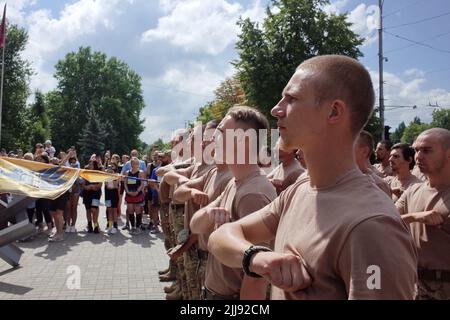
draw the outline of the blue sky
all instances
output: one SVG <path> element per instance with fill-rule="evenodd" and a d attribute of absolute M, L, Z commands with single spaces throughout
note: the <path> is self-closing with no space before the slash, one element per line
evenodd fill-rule
<path fill-rule="evenodd" d="M 94 49 L 122 59 L 141 75 L 146 107 L 142 114 L 145 119 L 146 129 L 140 138 L 149 144 L 160 137 L 168 139 L 172 131 L 195 119 L 198 109 L 213 98 L 213 92 L 219 83 L 234 72 L 229 62 L 236 57 L 234 46 L 239 31 L 235 24 L 239 16 L 249 17 L 253 20 L 263 21 L 268 0 L 104 0 L 14 0 L 8 2 L 8 19 L 29 30 L 30 42 L 23 56 L 32 63 L 36 73 L 31 82 L 32 88 L 46 92 L 55 88 L 54 65 L 69 52 L 76 50 L 81 46 L 90 46 Z M 388 106 L 409 106 L 418 105 L 416 109 L 408 108 L 388 109 L 386 113 L 386 123 L 395 128 L 401 121 L 410 122 L 416 115 L 429 122 L 433 108 L 426 105 L 430 103 L 450 108 L 450 0 L 384 0 L 384 11 L 386 32 L 430 46 L 434 49 L 417 45 L 389 34 L 384 33 L 385 65 L 385 92 Z M 371 72 L 378 94 L 377 0 L 336 0 L 324 8 L 328 12 L 349 12 L 348 20 L 353 23 L 353 30 L 366 39 L 361 49 L 365 56 L 360 60 Z M 433 18 L 420 23 L 414 23 L 428 18 Z"/>

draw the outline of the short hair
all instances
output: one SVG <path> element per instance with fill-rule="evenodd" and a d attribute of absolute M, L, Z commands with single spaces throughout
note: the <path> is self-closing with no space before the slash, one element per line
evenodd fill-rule
<path fill-rule="evenodd" d="M 388 151 L 392 150 L 393 144 L 390 140 L 382 140 L 378 143 L 384 145 L 385 147 Z"/>
<path fill-rule="evenodd" d="M 249 123 L 250 127 L 256 130 L 266 129 L 267 131 L 269 128 L 269 123 L 266 117 L 260 112 L 257 109 L 246 106 L 233 106 L 228 112 L 226 116 L 230 116 L 237 122 Z"/>
<path fill-rule="evenodd" d="M 432 128 L 425 131 L 420 134 L 419 137 L 430 135 L 432 135 L 436 136 L 441 144 L 443 149 L 445 150 L 449 150 L 450 148 L 450 131 L 444 128 L 440 128 L 436 127 L 437 128 Z"/>
<path fill-rule="evenodd" d="M 38 142 L 35 146 L 35 148 L 44 148 L 43 144 L 39 143 Z"/>
<path fill-rule="evenodd" d="M 372 114 L 375 101 L 375 95 L 371 78 L 369 73 L 365 67 L 355 59 L 349 57 L 337 55 L 322 55 L 304 61 L 296 70 L 303 69 L 310 70 L 317 73 L 317 77 L 312 78 L 312 83 L 316 90 L 316 99 L 318 103 L 324 100 L 338 99 L 342 100 L 349 106 L 351 115 L 351 132 L 355 135 L 364 128 Z"/>
<path fill-rule="evenodd" d="M 75 161 L 76 163 L 77 159 L 78 158 L 72 157 L 68 159 L 68 162 L 71 163 L 73 161 Z"/>
<path fill-rule="evenodd" d="M 216 129 L 220 123 L 220 121 L 218 120 L 211 120 L 213 121 L 209 121 L 206 125 L 206 127 L 208 127 L 212 129 Z"/>
<path fill-rule="evenodd" d="M 391 150 L 395 150 L 397 149 L 401 150 L 403 157 L 406 161 L 410 161 L 409 168 L 411 170 L 414 168 L 415 164 L 415 150 L 409 144 L 405 143 L 398 143 L 393 146 L 392 146 Z"/>

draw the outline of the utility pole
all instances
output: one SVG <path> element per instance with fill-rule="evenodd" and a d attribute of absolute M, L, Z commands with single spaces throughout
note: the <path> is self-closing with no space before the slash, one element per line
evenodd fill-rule
<path fill-rule="evenodd" d="M 385 110 L 384 103 L 384 92 L 383 87 L 384 83 L 383 74 L 383 65 L 385 57 L 383 55 L 383 8 L 384 0 L 378 0 L 379 10 L 379 26 L 378 30 L 379 36 L 379 75 L 379 106 L 380 110 L 379 111 L 380 115 L 381 127 L 381 139 L 384 140 L 385 138 L 385 129 L 384 108 Z"/>

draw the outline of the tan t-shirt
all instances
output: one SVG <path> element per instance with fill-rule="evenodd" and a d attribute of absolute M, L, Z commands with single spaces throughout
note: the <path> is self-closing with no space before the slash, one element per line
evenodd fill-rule
<path fill-rule="evenodd" d="M 229 170 L 223 170 L 219 172 L 216 167 L 208 172 L 202 178 L 200 185 L 200 189 L 207 194 L 209 199 L 210 203 L 217 199 L 223 192 L 233 176 Z M 200 249 L 207 251 L 207 244 L 210 234 L 211 233 L 203 234 L 198 236 L 198 244 Z"/>
<path fill-rule="evenodd" d="M 354 169 L 343 176 L 335 185 L 320 189 L 312 188 L 307 180 L 297 182 L 280 195 L 274 202 L 261 210 L 264 223 L 275 235 L 275 252 L 289 253 L 302 257 L 306 267 L 313 280 L 311 287 L 292 293 L 286 292 L 276 287 L 272 287 L 272 299 L 411 299 L 414 295 L 417 278 L 417 253 L 412 239 L 406 226 L 399 215 L 390 198 L 376 186 L 371 178 L 365 175 L 358 169 Z M 380 289 L 377 289 L 377 282 L 371 278 L 372 275 L 380 280 Z"/>
<path fill-rule="evenodd" d="M 428 211 L 433 209 L 441 213 L 445 220 L 441 227 L 432 226 L 417 222 L 411 223 L 410 226 L 411 233 L 419 252 L 419 267 L 431 270 L 444 270 L 450 273 L 450 219 L 449 215 L 450 207 L 450 188 L 440 190 L 430 187 L 429 182 L 425 182 L 421 184 L 415 184 L 405 191 L 396 204 L 397 208 L 404 213 L 408 213 Z"/>
<path fill-rule="evenodd" d="M 374 168 L 380 173 L 382 177 L 393 176 L 393 172 L 391 167 L 389 165 L 385 167 L 382 166 L 382 163 L 378 163 L 371 166 Z"/>
<path fill-rule="evenodd" d="M 285 189 L 289 186 L 293 184 L 301 174 L 305 171 L 298 161 L 295 158 L 287 167 L 281 164 L 274 169 L 271 173 L 267 175 L 267 179 L 274 179 L 283 181 L 283 185 L 282 188 Z"/>
<path fill-rule="evenodd" d="M 390 188 L 387 182 L 382 179 L 379 175 L 372 170 L 368 169 L 367 173 L 365 174 L 372 178 L 377 187 L 378 187 L 390 197 L 392 196 Z"/>
<path fill-rule="evenodd" d="M 390 190 L 400 189 L 404 192 L 406 190 L 411 186 L 418 183 L 422 183 L 424 181 L 422 181 L 415 176 L 411 174 L 408 178 L 401 182 L 397 176 L 390 176 L 383 179 L 388 183 Z M 392 198 L 394 202 L 394 203 L 398 201 L 399 197 L 397 197 L 393 192 L 392 194 Z"/>
<path fill-rule="evenodd" d="M 276 190 L 261 170 L 253 173 L 243 179 L 238 181 L 232 179 L 226 187 L 224 191 L 215 201 L 210 204 L 211 207 L 222 207 L 228 210 L 231 214 L 231 221 L 234 222 L 264 207 L 276 198 Z M 241 284 L 244 274 L 242 269 L 236 269 L 230 268 L 222 264 L 211 254 L 208 256 L 205 279 L 205 286 L 209 289 L 218 294 L 226 296 L 231 296 L 240 293 Z"/>

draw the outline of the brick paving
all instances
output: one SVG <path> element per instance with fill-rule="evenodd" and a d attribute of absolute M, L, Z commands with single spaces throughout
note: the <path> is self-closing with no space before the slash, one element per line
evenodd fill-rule
<path fill-rule="evenodd" d="M 0 259 L 0 299 L 5 300 L 9 299 L 64 300 L 70 299 L 95 300 L 123 299 L 128 300 L 155 300 L 164 299 L 163 287 L 168 284 L 159 282 L 157 271 L 168 266 L 168 259 L 165 253 L 162 238 L 162 233 L 152 234 L 147 230 L 136 236 L 121 230 L 117 235 L 95 234 L 89 234 L 84 231 L 86 224 L 85 211 L 80 199 L 78 210 L 77 234 L 65 234 L 65 241 L 56 243 L 49 243 L 45 233 L 39 234 L 30 242 L 17 243 L 20 248 L 25 251 L 20 262 L 20 268 L 12 269 L 8 264 Z M 71 266 L 79 267 L 81 278 L 79 289 L 69 289 L 68 284 L 74 284 Z M 106 227 L 105 207 L 100 207 L 100 226 L 102 230 Z M 124 220 L 125 207 L 122 207 L 122 219 Z"/>

